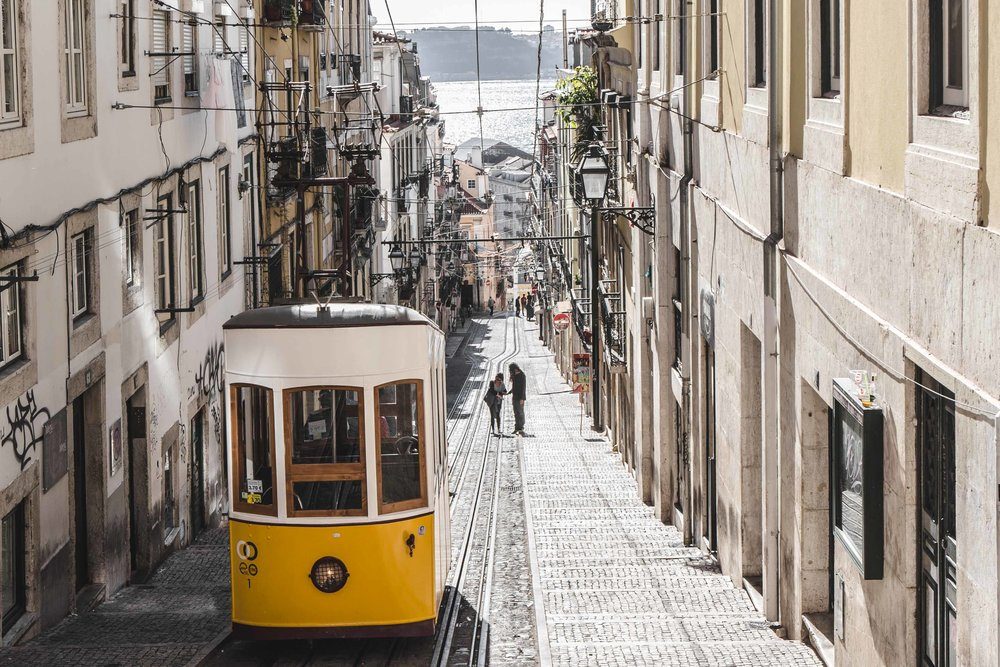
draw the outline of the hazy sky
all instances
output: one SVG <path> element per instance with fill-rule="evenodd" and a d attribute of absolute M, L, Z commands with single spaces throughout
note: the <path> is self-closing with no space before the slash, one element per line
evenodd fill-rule
<path fill-rule="evenodd" d="M 431 25 L 443 25 L 456 23 L 473 25 L 474 19 L 474 0 L 387 0 L 397 29 L 402 30 Z M 532 24 L 537 25 L 540 0 L 479 0 L 479 12 L 480 24 L 509 27 L 514 30 L 532 30 Z M 591 0 L 545 0 L 545 21 L 559 29 L 562 9 L 567 9 L 570 29 L 583 26 L 589 22 Z M 370 0 L 371 9 L 378 20 L 378 29 L 391 31 L 385 0 Z"/>

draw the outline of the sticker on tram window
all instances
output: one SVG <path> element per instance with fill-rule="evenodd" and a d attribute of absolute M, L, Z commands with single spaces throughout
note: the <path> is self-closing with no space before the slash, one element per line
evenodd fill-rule
<path fill-rule="evenodd" d="M 263 491 L 263 484 L 261 480 L 247 479 L 247 490 L 249 494 L 261 494 Z"/>
<path fill-rule="evenodd" d="M 245 492 L 241 494 L 242 498 L 247 504 L 251 505 L 258 504 L 262 503 L 262 493 L 245 493 Z"/>

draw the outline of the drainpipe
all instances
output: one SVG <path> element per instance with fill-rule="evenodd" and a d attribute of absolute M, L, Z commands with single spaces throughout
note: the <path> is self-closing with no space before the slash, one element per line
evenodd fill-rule
<path fill-rule="evenodd" d="M 691 408 L 693 350 L 692 318 L 694 313 L 692 305 L 697 302 L 692 296 L 692 291 L 697 283 L 696 274 L 697 268 L 692 260 L 692 225 L 693 217 L 690 199 L 690 187 L 694 180 L 693 165 L 693 136 L 694 126 L 691 120 L 696 114 L 696 88 L 691 87 L 684 91 L 682 124 L 683 146 L 683 173 L 680 183 L 679 199 L 680 213 L 680 245 L 681 265 L 675 268 L 680 272 L 680 292 L 678 296 L 682 306 L 682 344 L 680 370 L 682 395 L 679 445 L 683 450 L 682 461 L 684 465 L 681 494 L 684 517 L 683 536 L 685 545 L 693 545 L 693 482 L 690 463 L 690 447 L 692 415 Z M 684 83 L 694 80 L 693 59 L 685 52 Z M 682 24 L 679 29 L 686 30 L 689 26 Z"/>
<path fill-rule="evenodd" d="M 781 78 L 781 1 L 770 0 L 768 8 L 769 27 L 768 82 L 768 132 L 770 187 L 770 233 L 764 243 L 764 313 L 763 367 L 764 371 L 763 411 L 764 417 L 763 432 L 762 481 L 764 492 L 763 560 L 762 581 L 765 614 L 768 620 L 776 623 L 779 618 L 779 578 L 780 484 L 779 386 L 778 275 L 780 260 L 779 244 L 783 236 L 783 188 Z"/>

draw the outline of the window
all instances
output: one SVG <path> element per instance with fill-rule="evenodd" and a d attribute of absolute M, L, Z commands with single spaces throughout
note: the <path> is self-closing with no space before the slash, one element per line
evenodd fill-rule
<path fill-rule="evenodd" d="M 424 474 L 423 409 L 422 383 L 418 381 L 407 381 L 383 386 L 376 390 L 376 414 L 378 453 L 378 476 L 380 513 L 388 513 L 426 506 L 426 478 Z"/>
<path fill-rule="evenodd" d="M 225 18 L 221 16 L 217 16 L 215 20 L 215 25 L 213 28 L 213 51 L 215 55 L 220 56 L 225 55 L 226 51 L 226 23 Z"/>
<path fill-rule="evenodd" d="M 87 314 L 90 309 L 89 297 L 91 256 L 90 249 L 90 229 L 71 238 L 72 286 L 72 314 L 75 319 Z"/>
<path fill-rule="evenodd" d="M 231 387 L 232 412 L 234 423 L 232 440 L 235 451 L 233 460 L 236 473 L 234 483 L 234 506 L 239 511 L 275 515 L 277 511 L 274 500 L 274 438 L 273 393 L 271 389 L 252 385 L 235 385 Z"/>
<path fill-rule="evenodd" d="M 367 514 L 362 393 L 360 388 L 318 387 L 285 391 L 287 465 L 289 470 L 288 497 L 288 515 L 308 516 L 361 515 Z"/>
<path fill-rule="evenodd" d="M 155 233 L 154 237 L 156 301 L 158 310 L 163 310 L 175 308 L 175 287 L 173 271 L 174 252 L 173 247 L 173 231 L 172 194 L 159 197 L 157 207 L 159 220 L 154 225 Z"/>
<path fill-rule="evenodd" d="M 637 68 L 642 69 L 644 60 L 643 59 L 643 51 L 644 45 L 643 38 L 646 28 L 640 23 L 636 32 L 637 34 Z M 639 16 L 645 16 L 644 12 L 645 8 L 645 0 L 639 0 L 638 7 Z"/>
<path fill-rule="evenodd" d="M 22 337 L 23 328 L 21 302 L 21 289 L 19 283 L 14 281 L 5 281 L 0 288 L 0 340 L 0 366 L 6 366 L 22 357 Z M 1 271 L 2 275 L 17 278 L 20 274 L 19 266 L 10 266 Z"/>
<path fill-rule="evenodd" d="M 820 0 L 821 70 L 822 91 L 825 96 L 834 97 L 841 91 L 841 47 L 840 6 L 841 0 Z"/>
<path fill-rule="evenodd" d="M 750 80 L 751 87 L 758 88 L 766 87 L 767 47 L 767 0 L 752 0 L 753 4 L 752 21 L 752 45 L 753 69 Z"/>
<path fill-rule="evenodd" d="M 656 0 L 656 13 L 655 20 L 650 24 L 654 36 L 652 48 L 653 48 L 653 67 L 654 71 L 660 71 L 661 67 L 661 34 L 666 24 L 663 19 L 662 15 L 663 11 L 662 0 Z"/>
<path fill-rule="evenodd" d="M 120 57 L 120 72 L 123 77 L 135 77 L 135 0 L 120 0 Z"/>
<path fill-rule="evenodd" d="M 706 75 L 718 70 L 720 66 L 719 39 L 719 0 L 708 0 L 707 6 L 709 15 L 705 23 L 707 33 L 705 41 L 705 45 L 707 50 L 706 57 Z"/>
<path fill-rule="evenodd" d="M 242 80 L 246 86 L 251 82 L 250 65 L 249 29 L 245 26 L 241 25 L 238 30 L 241 70 Z"/>
<path fill-rule="evenodd" d="M 18 0 L 0 0 L 0 125 L 20 121 L 20 105 L 21 83 L 19 78 L 17 25 L 18 19 L 17 12 Z"/>
<path fill-rule="evenodd" d="M 931 93 L 931 111 L 942 105 L 963 108 L 968 108 L 968 0 L 931 0 L 929 17 L 930 23 L 931 55 L 930 59 Z"/>
<path fill-rule="evenodd" d="M 231 222 L 229 167 L 225 166 L 218 171 L 218 204 L 217 223 L 219 227 L 220 241 L 220 260 L 221 272 L 223 276 L 228 275 L 232 269 Z"/>
<path fill-rule="evenodd" d="M 139 215 L 138 209 L 133 209 L 124 213 L 122 222 L 123 252 L 123 272 L 127 286 L 133 286 L 139 283 L 141 262 L 141 245 Z"/>
<path fill-rule="evenodd" d="M 85 31 L 86 27 L 85 0 L 63 0 L 65 11 L 65 37 L 64 56 L 65 78 L 65 110 L 68 116 L 87 115 L 86 82 L 86 58 Z"/>
<path fill-rule="evenodd" d="M 204 297 L 203 263 L 203 241 L 201 211 L 201 197 L 200 184 L 197 180 L 187 184 L 187 223 L 190 297 L 191 303 Z"/>
<path fill-rule="evenodd" d="M 686 60 L 687 26 L 690 19 L 686 18 L 674 18 L 673 23 L 676 27 L 676 37 L 675 74 L 683 77 Z M 687 14 L 686 9 L 687 0 L 676 0 L 677 4 L 675 17 L 683 17 Z"/>
<path fill-rule="evenodd" d="M 27 592 L 26 561 L 26 522 L 25 501 L 21 501 L 11 512 L 4 516 L 0 525 L 0 602 L 2 602 L 2 632 L 7 633 L 26 611 Z"/>
<path fill-rule="evenodd" d="M 198 96 L 199 88 L 197 58 L 198 42 L 197 22 L 192 19 L 181 24 L 181 42 L 182 62 L 184 78 L 184 88 L 186 96 Z"/>
<path fill-rule="evenodd" d="M 476 188 L 476 181 L 473 179 L 469 179 L 467 182 L 467 189 L 470 190 L 475 190 Z"/>
<path fill-rule="evenodd" d="M 154 10 L 152 18 L 152 35 L 151 70 L 150 74 L 154 91 L 154 103 L 164 103 L 170 101 L 170 68 L 173 58 L 170 54 L 170 20 L 168 12 L 161 10 Z"/>

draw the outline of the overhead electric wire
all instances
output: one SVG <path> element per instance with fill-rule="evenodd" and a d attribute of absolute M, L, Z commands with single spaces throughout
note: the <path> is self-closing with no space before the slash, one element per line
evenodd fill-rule
<path fill-rule="evenodd" d="M 478 0 L 474 0 L 475 26 L 476 73 L 477 85 L 478 105 L 477 109 L 480 140 L 479 148 L 482 153 L 484 149 L 483 111 L 482 94 L 481 60 L 480 45 L 480 30 L 478 14 Z M 482 158 L 480 153 L 480 159 Z"/>

